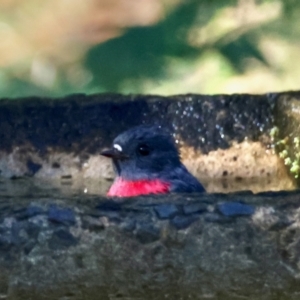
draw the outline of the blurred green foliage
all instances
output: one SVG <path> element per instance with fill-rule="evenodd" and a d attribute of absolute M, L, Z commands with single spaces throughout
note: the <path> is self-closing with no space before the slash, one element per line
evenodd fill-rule
<path fill-rule="evenodd" d="M 280 17 L 271 19 L 258 26 L 246 26 L 242 31 L 237 28 L 215 34 L 217 35 L 202 40 L 199 44 L 191 42 L 191 31 L 209 26 L 213 29 L 220 12 L 227 8 L 236 6 L 239 1 L 201 0 L 190 0 L 183 3 L 167 14 L 166 18 L 153 26 L 130 28 L 123 35 L 92 47 L 88 50 L 80 63 L 89 79 L 79 85 L 69 80 L 64 65 L 58 68 L 54 84 L 50 87 L 44 87 L 32 82 L 26 74 L 16 77 L 10 68 L 0 70 L 0 97 L 16 97 L 33 95 L 50 96 L 57 96 L 71 93 L 126 92 L 141 93 L 150 91 L 145 86 L 145 82 L 151 82 L 150 87 L 156 84 L 163 85 L 165 80 L 170 80 L 177 65 L 180 70 L 174 83 L 178 84 L 178 77 L 184 73 L 185 75 L 193 72 L 197 62 L 199 69 L 208 53 L 212 53 L 215 58 L 221 60 L 223 65 L 229 72 L 220 71 L 226 77 L 243 75 L 250 67 L 248 62 L 256 62 L 275 73 L 282 71 L 272 65 L 268 56 L 261 50 L 260 43 L 265 36 L 274 36 L 279 39 L 298 46 L 300 34 L 298 15 L 300 11 L 300 1 L 294 0 L 281 0 L 282 11 Z M 279 2 L 270 0 L 255 1 L 257 5 L 266 3 Z M 208 92 L 206 88 L 201 88 L 201 79 L 196 91 Z M 295 69 L 299 63 L 295 62 Z M 184 88 L 181 92 L 187 92 Z"/>
<path fill-rule="evenodd" d="M 133 28 L 119 38 L 114 39 L 93 48 L 87 53 L 85 64 L 87 69 L 91 71 L 93 75 L 92 87 L 100 83 L 106 90 L 113 91 L 120 91 L 123 80 L 128 79 L 133 80 L 136 86 L 140 86 L 142 81 L 146 78 L 158 78 L 163 79 L 167 62 L 166 57 L 175 57 L 183 59 L 189 59 L 196 55 L 200 55 L 201 50 L 188 45 L 186 40 L 189 29 L 194 25 L 197 15 L 199 7 L 199 1 L 194 0 L 182 5 L 169 15 L 167 19 L 152 27 Z M 206 21 L 210 16 L 206 15 Z"/>

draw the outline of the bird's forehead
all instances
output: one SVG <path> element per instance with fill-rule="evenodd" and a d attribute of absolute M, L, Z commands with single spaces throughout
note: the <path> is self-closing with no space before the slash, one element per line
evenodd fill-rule
<path fill-rule="evenodd" d="M 123 151 L 127 152 L 132 150 L 129 149 L 132 149 L 136 147 L 143 139 L 129 138 L 130 137 L 125 138 L 120 136 L 113 141 L 113 148 L 121 152 Z"/>
<path fill-rule="evenodd" d="M 116 143 L 114 143 L 113 146 L 113 148 L 120 152 L 124 151 L 123 150 L 122 146 Z"/>
<path fill-rule="evenodd" d="M 156 144 L 160 144 L 162 142 L 167 144 L 171 143 L 171 137 L 167 134 L 160 128 L 152 127 L 145 127 L 141 126 L 124 132 L 115 138 L 112 145 L 118 145 L 116 149 L 120 147 L 125 151 L 133 148 L 137 145 L 141 143 L 145 143 L 147 144 L 156 146 Z"/>
<path fill-rule="evenodd" d="M 114 143 L 112 144 L 121 146 L 122 148 L 126 148 L 137 144 L 143 142 L 150 142 L 154 140 L 155 140 L 156 135 L 152 134 L 154 133 L 147 134 L 146 132 L 146 134 L 142 132 L 137 132 L 139 133 L 134 133 L 130 134 L 126 133 L 122 134 L 115 138 Z"/>

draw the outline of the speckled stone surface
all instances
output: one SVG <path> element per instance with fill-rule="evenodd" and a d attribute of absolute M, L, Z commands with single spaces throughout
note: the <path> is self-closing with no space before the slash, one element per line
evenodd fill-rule
<path fill-rule="evenodd" d="M 109 160 L 99 155 L 100 151 L 109 146 L 114 138 L 123 131 L 140 124 L 159 124 L 169 129 L 177 141 L 180 148 L 183 162 L 193 174 L 201 180 L 209 191 L 218 192 L 227 192 L 250 188 L 253 191 L 291 189 L 295 188 L 295 181 L 290 177 L 282 159 L 274 151 L 270 134 L 275 125 L 280 127 L 280 104 L 283 99 L 297 101 L 298 93 L 283 93 L 281 94 L 249 95 L 181 95 L 166 97 L 146 95 L 125 95 L 111 94 L 85 95 L 71 95 L 61 99 L 43 99 L 35 97 L 23 99 L 0 99 L 0 176 L 7 178 L 17 178 L 25 176 L 76 181 L 80 185 L 84 179 L 113 178 L 113 171 Z M 287 111 L 282 109 L 282 114 L 287 115 Z"/>
<path fill-rule="evenodd" d="M 169 97 L 149 96 L 95 95 L 72 95 L 60 100 L 34 98 L 0 101 L 0 299 L 14 300 L 37 299 L 41 300 L 122 299 L 208 299 L 233 300 L 237 299 L 298 300 L 300 295 L 300 191 L 267 192 L 256 194 L 247 191 L 233 194 L 172 195 L 157 197 L 141 197 L 120 202 L 102 197 L 110 182 L 106 183 L 100 192 L 81 185 L 75 190 L 71 188 L 78 181 L 96 179 L 96 185 L 101 186 L 99 178 L 113 178 L 108 163 L 97 154 L 110 144 L 113 138 L 122 131 L 142 123 L 159 123 L 169 128 L 180 144 L 184 161 L 194 174 L 209 174 L 209 180 L 218 179 L 226 192 L 239 189 L 248 190 L 245 179 L 255 177 L 263 184 L 257 190 L 292 188 L 291 180 L 282 161 L 272 149 L 272 137 L 270 133 L 275 126 L 279 128 L 279 139 L 289 135 L 296 138 L 299 130 L 297 113 L 299 93 L 284 93 L 263 95 L 186 95 Z M 238 183 L 238 188 L 226 189 L 230 176 Z M 40 178 L 59 179 L 59 185 L 45 181 Z M 211 191 L 221 191 L 218 187 L 208 188 Z M 271 186 L 269 180 L 277 178 Z M 14 179 L 6 181 L 3 177 Z M 289 124 L 290 115 L 293 121 Z"/>
<path fill-rule="evenodd" d="M 102 95 L 71 95 L 62 99 L 46 99 L 34 98 L 18 99 L 13 101 L 2 99 L 0 103 L 0 134 L 1 141 L 0 150 L 6 150 L 10 151 L 16 146 L 27 144 L 38 149 L 42 154 L 47 152 L 48 148 L 57 148 L 67 151 L 79 151 L 85 150 L 91 153 L 99 152 L 99 148 L 108 147 L 115 136 L 131 127 L 145 123 L 160 123 L 171 129 L 175 133 L 179 134 L 184 143 L 199 148 L 205 153 L 220 148 L 228 148 L 232 140 L 242 141 L 246 137 L 251 140 L 257 140 L 273 126 L 273 116 L 272 111 L 276 101 L 269 95 L 219 95 L 215 96 L 195 95 L 187 95 L 166 97 L 141 95 L 131 96 L 126 96 L 115 94 L 104 94 Z M 33 174 L 39 168 L 28 161 L 29 168 Z"/>
<path fill-rule="evenodd" d="M 85 195 L 79 195 L 66 198 L 61 195 L 39 192 L 34 200 L 27 193 L 17 197 L 10 203 L 2 194 L 0 204 L 0 294 L 3 299 L 15 300 L 28 299 L 158 299 L 266 299 L 299 299 L 300 287 L 300 213 L 300 192 L 291 192 L 265 193 L 254 195 L 249 192 L 233 194 L 172 195 L 157 197 L 141 197 L 118 202 L 114 199 Z"/>

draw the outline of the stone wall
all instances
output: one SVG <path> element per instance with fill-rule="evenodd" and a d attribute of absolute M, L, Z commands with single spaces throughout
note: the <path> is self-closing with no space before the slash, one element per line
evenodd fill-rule
<path fill-rule="evenodd" d="M 3 99 L 0 103 L 0 168 L 2 177 L 0 181 L 0 298 L 11 300 L 32 299 L 90 299 L 221 299 L 261 299 L 266 300 L 299 299 L 300 237 L 299 223 L 300 195 L 298 190 L 254 194 L 246 191 L 240 193 L 151 196 L 117 200 L 87 193 L 80 188 L 77 192 L 68 195 L 42 180 L 57 180 L 64 184 L 73 184 L 85 179 L 100 185 L 101 178 L 113 178 L 110 162 L 99 156 L 99 152 L 110 144 L 114 137 L 130 127 L 144 123 L 159 123 L 169 128 L 178 141 L 184 162 L 206 185 L 209 191 L 291 189 L 297 186 L 298 140 L 298 93 L 214 96 L 188 95 L 170 97 L 105 95 L 72 95 L 62 99 Z"/>
<path fill-rule="evenodd" d="M 98 197 L 86 196 L 64 198 L 48 197 L 37 197 L 34 201 L 27 196 L 10 204 L 2 201 L 0 206 L 0 293 L 3 299 L 15 300 L 26 299 L 161 299 L 282 299 L 298 299 L 300 291 L 299 273 L 300 259 L 299 245 L 300 241 L 299 220 L 300 194 L 295 192 L 253 194 L 249 193 L 220 195 L 175 195 L 156 197 L 141 197 L 120 202 Z"/>
<path fill-rule="evenodd" d="M 144 123 L 161 124 L 171 130 L 179 145 L 183 161 L 190 171 L 204 183 L 208 191 L 223 192 L 249 189 L 254 191 L 292 189 L 296 186 L 295 175 L 299 174 L 297 152 L 290 136 L 296 137 L 299 130 L 298 113 L 299 93 L 291 93 L 256 95 L 218 95 L 214 96 L 196 95 L 186 95 L 165 97 L 155 96 L 126 96 L 114 94 L 92 95 L 73 95 L 60 99 L 46 99 L 34 98 L 10 100 L 5 98 L 0 101 L 0 175 L 6 178 L 28 176 L 60 180 L 69 179 L 77 183 L 100 178 L 113 179 L 112 167 L 109 160 L 100 156 L 99 152 L 104 148 L 109 146 L 115 136 L 130 127 Z M 284 161 L 285 157 L 291 157 L 291 165 L 285 166 Z M 289 171 L 292 167 L 292 162 L 296 171 L 290 176 Z M 287 149 L 287 153 L 277 154 Z M 284 147 L 284 142 L 291 144 Z M 281 141 L 280 148 L 276 145 Z"/>

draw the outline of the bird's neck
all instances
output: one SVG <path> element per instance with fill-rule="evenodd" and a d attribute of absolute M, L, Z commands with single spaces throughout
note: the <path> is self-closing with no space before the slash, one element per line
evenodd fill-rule
<path fill-rule="evenodd" d="M 118 176 L 109 190 L 106 196 L 125 197 L 129 197 L 141 195 L 154 194 L 164 194 L 170 192 L 170 182 L 164 181 L 157 179 L 149 179 L 131 180 L 127 180 L 123 178 Z"/>

